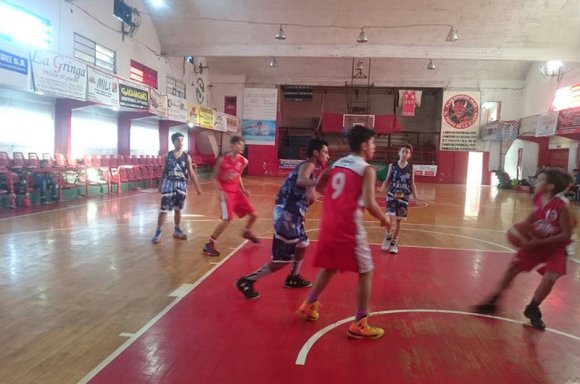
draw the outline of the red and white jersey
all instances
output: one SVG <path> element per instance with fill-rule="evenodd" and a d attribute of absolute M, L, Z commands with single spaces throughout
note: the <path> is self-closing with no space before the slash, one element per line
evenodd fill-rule
<path fill-rule="evenodd" d="M 241 175 L 248 162 L 246 158 L 241 155 L 238 155 L 234 158 L 229 154 L 222 157 L 221 163 L 216 176 L 222 190 L 229 192 L 235 192 L 239 191 L 239 183 Z"/>
<path fill-rule="evenodd" d="M 542 200 L 542 194 L 536 194 L 533 198 L 533 203 L 534 207 L 532 228 L 535 235 L 543 238 L 553 236 L 561 233 L 560 218 L 561 213 L 565 206 L 569 204 L 569 200 L 562 194 L 557 194 L 550 200 L 544 204 Z"/>
<path fill-rule="evenodd" d="M 369 254 L 367 258 L 370 260 L 370 251 L 366 242 L 366 232 L 363 226 L 363 216 L 364 204 L 362 196 L 364 171 L 369 165 L 362 157 L 350 155 L 340 159 L 333 164 L 325 190 L 319 243 L 314 265 L 326 268 L 359 272 L 364 272 L 372 268 L 372 263 L 366 266 L 362 266 L 358 254 L 362 251 Z"/>

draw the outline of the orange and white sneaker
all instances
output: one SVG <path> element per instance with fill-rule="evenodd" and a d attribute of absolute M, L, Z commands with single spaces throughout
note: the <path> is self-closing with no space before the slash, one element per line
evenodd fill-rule
<path fill-rule="evenodd" d="M 307 303 L 305 300 L 298 310 L 297 313 L 298 314 L 304 318 L 309 321 L 316 321 L 319 317 L 319 310 L 320 304 L 318 300 L 315 301 L 311 303 Z"/>
<path fill-rule="evenodd" d="M 359 320 L 352 323 L 349 328 L 347 335 L 352 338 L 359 339 L 378 339 L 384 335 L 384 330 L 381 328 L 373 326 L 368 324 L 368 317 L 366 316 Z"/>

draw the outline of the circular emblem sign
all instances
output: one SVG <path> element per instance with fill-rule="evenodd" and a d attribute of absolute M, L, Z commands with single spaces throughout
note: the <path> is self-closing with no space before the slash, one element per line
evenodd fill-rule
<path fill-rule="evenodd" d="M 454 96 L 447 101 L 444 106 L 443 112 L 445 120 L 449 125 L 457 129 L 465 129 L 470 127 L 475 124 L 479 116 L 479 107 L 477 101 L 468 95 L 459 94 Z"/>

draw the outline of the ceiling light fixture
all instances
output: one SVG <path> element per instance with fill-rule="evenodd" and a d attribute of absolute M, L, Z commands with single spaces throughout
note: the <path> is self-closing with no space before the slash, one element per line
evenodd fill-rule
<path fill-rule="evenodd" d="M 272 57 L 269 62 L 268 65 L 271 67 L 278 67 L 278 65 L 277 61 L 275 57 Z"/>
<path fill-rule="evenodd" d="M 458 40 L 459 39 L 459 35 L 457 30 L 452 26 L 446 38 L 447 43 L 448 42 L 454 42 Z"/>
<path fill-rule="evenodd" d="M 436 68 L 435 64 L 433 62 L 431 58 L 429 61 L 429 62 L 426 67 L 427 70 L 435 70 Z"/>
<path fill-rule="evenodd" d="M 357 41 L 359 43 L 366 43 L 368 42 L 368 38 L 364 30 L 364 26 L 363 28 L 362 26 L 361 31 L 358 36 Z"/>
<path fill-rule="evenodd" d="M 286 38 L 285 32 L 282 27 L 282 25 L 280 25 L 279 31 L 276 33 L 275 38 L 278 40 L 285 40 Z"/>
<path fill-rule="evenodd" d="M 551 60 L 541 64 L 540 63 L 539 68 L 540 72 L 545 76 L 552 77 L 559 77 L 561 74 L 561 69 L 563 65 L 562 61 L 556 60 Z"/>

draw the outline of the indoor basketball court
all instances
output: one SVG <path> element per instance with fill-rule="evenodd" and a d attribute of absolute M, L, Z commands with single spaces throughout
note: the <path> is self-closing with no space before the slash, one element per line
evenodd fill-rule
<path fill-rule="evenodd" d="M 321 319 L 309 323 L 295 314 L 309 290 L 282 288 L 287 269 L 267 277 L 254 286 L 262 297 L 249 301 L 232 285 L 236 279 L 257 269 L 269 259 L 272 230 L 271 209 L 281 178 L 249 177 L 244 180 L 259 215 L 254 232 L 263 240 L 257 245 L 245 242 L 240 235 L 245 220 L 235 220 L 216 244 L 223 256 L 215 258 L 204 256 L 200 251 L 218 221 L 218 195 L 210 183 L 203 183 L 204 195 L 189 195 L 181 224 L 188 236 L 187 241 L 173 239 L 170 214 L 160 244 L 150 243 L 159 206 L 159 195 L 152 190 L 129 193 L 118 198 L 84 202 L 47 211 L 0 219 L 2 252 L 14 263 L 3 278 L 6 288 L 2 294 L 11 305 L 3 314 L 1 325 L 10 338 L 4 351 L 0 372 L 16 382 L 166 383 L 313 382 L 349 383 L 353 381 L 411 383 L 421 382 L 460 383 L 577 383 L 580 355 L 579 300 L 580 272 L 576 254 L 568 260 L 568 275 L 559 280 L 541 308 L 548 328 L 544 333 L 529 327 L 522 313 L 541 277 L 535 271 L 517 278 L 497 316 L 483 316 L 470 313 L 470 307 L 488 296 L 511 259 L 512 251 L 504 236 L 507 228 L 524 217 L 531 207 L 528 194 L 482 186 L 419 184 L 420 200 L 411 205 L 408 222 L 402 226 L 399 255 L 379 251 L 384 231 L 368 216 L 365 222 L 376 265 L 371 303 L 372 323 L 385 328 L 385 336 L 378 340 L 350 340 L 345 333 L 353 317 L 356 274 L 338 274 L 321 297 Z M 300 274 L 310 280 L 316 275 L 310 257 L 315 251 L 322 205 L 320 200 L 308 211 L 306 227 L 312 243 Z M 384 194 L 376 200 L 384 206 Z M 39 257 L 24 257 L 34 251 Z"/>
<path fill-rule="evenodd" d="M 376 265 L 372 300 L 373 322 L 385 328 L 385 336 L 377 341 L 348 339 L 346 330 L 353 317 L 356 274 L 338 274 L 321 297 L 321 318 L 316 322 L 308 322 L 294 314 L 309 290 L 282 288 L 285 271 L 269 276 L 254 285 L 262 297 L 248 301 L 232 284 L 238 277 L 259 267 L 269 256 L 271 241 L 264 238 L 259 245 L 246 243 L 234 251 L 197 285 L 191 287 L 159 320 L 124 344 L 93 378 L 90 383 L 156 382 L 191 383 L 217 382 L 222 383 L 318 382 L 347 383 L 355 381 L 410 383 L 422 382 L 441 383 L 510 383 L 575 382 L 580 345 L 575 316 L 580 300 L 569 293 L 578 290 L 578 281 L 563 278 L 545 307 L 545 317 L 550 327 L 543 333 L 528 327 L 521 312 L 538 280 L 537 276 L 522 278 L 507 297 L 504 309 L 496 316 L 474 315 L 468 308 L 482 298 L 507 265 L 511 254 L 504 252 L 453 250 L 417 247 L 402 247 L 398 256 L 381 252 L 378 246 L 372 246 Z M 303 274 L 313 278 L 316 272 L 306 261 Z M 569 275 L 577 275 L 580 271 L 574 263 Z M 310 253 L 318 246 L 314 241 Z"/>

